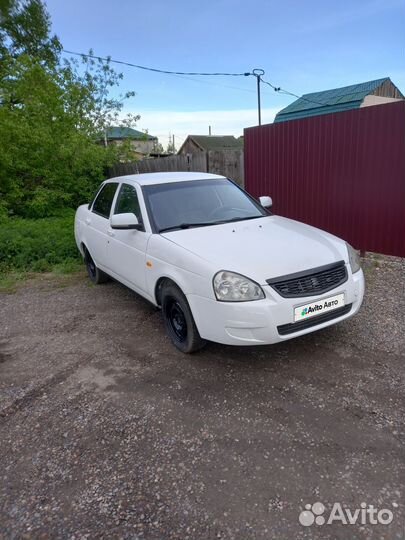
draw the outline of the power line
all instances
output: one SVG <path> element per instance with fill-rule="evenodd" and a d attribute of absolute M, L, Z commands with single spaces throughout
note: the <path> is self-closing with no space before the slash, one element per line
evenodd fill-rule
<path fill-rule="evenodd" d="M 261 78 L 261 82 L 269 86 L 274 89 L 278 93 L 291 96 L 317 105 L 323 106 L 332 105 L 331 101 L 324 101 L 322 102 L 311 99 L 304 96 L 300 96 L 296 94 L 283 89 L 284 88 L 274 86 L 273 84 Z M 348 96 L 352 96 L 359 92 L 352 91 L 347 93 L 341 94 L 339 93 L 338 97 L 340 98 Z"/>
<path fill-rule="evenodd" d="M 149 67 L 140 65 L 118 60 L 115 60 L 110 57 L 102 57 L 90 54 L 80 53 L 63 49 L 62 52 L 82 57 L 96 59 L 101 61 L 114 63 L 128 66 L 148 71 L 159 73 L 175 75 L 192 76 L 226 76 L 241 77 L 253 75 L 249 72 L 239 73 L 213 72 L 214 73 L 200 72 L 189 72 L 173 71 L 154 68 Z"/>
<path fill-rule="evenodd" d="M 177 76 L 186 80 L 189 80 L 193 82 L 197 82 L 197 80 L 190 77 L 187 77 L 186 72 L 177 72 L 146 67 L 147 66 L 141 66 L 127 62 L 112 59 L 109 57 L 102 57 L 89 54 L 81 53 L 65 50 L 63 48 L 62 52 L 79 56 L 96 59 L 107 62 L 112 62 L 149 71 Z M 187 75 L 196 76 L 236 76 L 250 76 L 254 74 L 249 72 L 243 73 L 201 73 L 189 72 Z M 255 90 L 228 85 L 225 85 L 204 80 L 198 82 L 210 85 L 217 86 L 250 93 L 256 93 Z"/>
<path fill-rule="evenodd" d="M 198 84 L 202 84 L 219 87 L 226 88 L 243 92 L 251 93 L 255 93 L 255 90 L 226 84 L 222 84 L 218 82 L 214 82 L 205 78 L 201 78 L 197 79 L 190 76 L 179 75 L 170 73 L 169 74 L 180 79 L 187 80 Z"/>
<path fill-rule="evenodd" d="M 61 49 L 64 53 L 98 60 L 106 62 L 109 62 L 136 68 L 157 73 L 181 76 L 184 78 L 187 76 L 221 76 L 242 77 L 253 76 L 260 77 L 260 81 L 267 85 L 280 94 L 288 95 L 300 99 L 302 99 L 308 102 L 320 105 L 324 105 L 324 103 L 317 102 L 288 91 L 280 87 L 277 87 L 262 78 L 264 74 L 264 70 L 253 70 L 253 72 L 234 73 L 222 72 L 187 72 L 166 70 L 144 66 L 124 61 L 112 59 L 111 57 L 103 57 L 91 54 L 82 53 Z M 228 86 L 230 87 L 228 88 L 252 92 L 251 90 Z M 259 71 L 263 73 L 259 75 L 255 72 Z"/>
<path fill-rule="evenodd" d="M 281 94 L 288 95 L 294 97 L 298 99 L 301 99 L 310 103 L 316 104 L 322 106 L 326 105 L 326 103 L 322 103 L 314 100 L 309 99 L 303 96 L 300 96 L 296 94 L 289 91 L 282 89 L 284 88 L 274 86 L 273 84 L 261 78 L 261 82 L 271 87 L 276 92 Z"/>
<path fill-rule="evenodd" d="M 110 57 L 103 57 L 91 54 L 81 53 L 62 49 L 62 52 L 84 58 L 89 58 L 109 63 L 113 63 L 127 66 L 147 71 L 181 77 L 187 79 L 191 76 L 220 76 L 241 77 L 256 76 L 257 84 L 258 108 L 259 126 L 261 123 L 260 83 L 263 83 L 271 88 L 277 93 L 294 97 L 317 105 L 324 106 L 328 103 L 323 103 L 300 96 L 292 92 L 276 86 L 262 78 L 265 73 L 263 69 L 254 69 L 250 72 L 237 73 L 219 72 L 192 72 L 174 71 L 154 68 L 114 59 Z M 228 87 L 237 90 L 242 90 L 251 92 L 251 90 L 234 87 Z M 188 79 L 193 81 L 195 79 Z"/>

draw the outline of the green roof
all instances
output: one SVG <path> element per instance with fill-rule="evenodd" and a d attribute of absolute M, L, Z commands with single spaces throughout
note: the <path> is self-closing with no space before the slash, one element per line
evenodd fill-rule
<path fill-rule="evenodd" d="M 297 119 L 343 111 L 358 108 L 361 104 L 366 96 L 372 93 L 383 84 L 391 79 L 387 77 L 380 79 L 366 82 L 340 88 L 306 94 L 301 97 L 280 111 L 276 116 L 274 121 L 275 123 L 290 120 Z"/>
<path fill-rule="evenodd" d="M 125 127 L 112 127 L 107 129 L 106 136 L 107 134 L 107 139 L 124 139 L 128 138 L 140 140 L 156 140 L 156 138 L 150 135 L 131 128 Z"/>
<path fill-rule="evenodd" d="M 189 135 L 189 138 L 193 139 L 196 144 L 200 146 L 204 150 L 213 150 L 222 149 L 226 148 L 239 149 L 243 147 L 243 140 L 242 142 L 234 137 L 233 135 L 229 136 L 223 136 L 201 135 Z"/>

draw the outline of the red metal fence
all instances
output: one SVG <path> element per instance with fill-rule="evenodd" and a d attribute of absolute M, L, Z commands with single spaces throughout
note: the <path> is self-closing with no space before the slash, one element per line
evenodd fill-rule
<path fill-rule="evenodd" d="M 405 101 L 401 101 L 344 112 L 245 129 L 244 135 L 245 153 L 245 187 L 253 196 L 270 195 L 273 199 L 275 213 L 305 222 L 326 230 L 345 239 L 358 249 L 405 257 Z"/>

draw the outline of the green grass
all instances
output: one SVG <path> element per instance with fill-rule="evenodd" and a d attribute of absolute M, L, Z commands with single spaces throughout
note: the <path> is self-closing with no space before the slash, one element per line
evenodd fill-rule
<path fill-rule="evenodd" d="M 62 275 L 71 274 L 83 270 L 84 266 L 83 260 L 81 257 L 74 260 L 67 260 L 63 262 L 57 264 L 53 266 L 52 271 L 55 275 Z"/>
<path fill-rule="evenodd" d="M 18 283 L 39 272 L 50 272 L 56 275 L 64 275 L 76 272 L 82 268 L 82 261 L 74 240 L 74 210 L 67 210 L 61 216 L 39 219 L 10 218 L 0 221 L 0 290 L 11 290 Z"/>
<path fill-rule="evenodd" d="M 11 272 L 13 273 L 0 274 L 0 293 L 12 293 L 16 291 L 17 285 L 27 279 L 27 274 L 22 272 Z"/>

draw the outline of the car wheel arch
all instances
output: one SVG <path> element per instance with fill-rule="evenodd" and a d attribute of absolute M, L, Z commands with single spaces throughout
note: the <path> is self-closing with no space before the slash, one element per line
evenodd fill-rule
<path fill-rule="evenodd" d="M 157 281 L 155 285 L 154 291 L 154 295 L 156 303 L 157 306 L 161 307 L 161 302 L 162 298 L 161 298 L 163 287 L 166 284 L 172 284 L 178 288 L 183 294 L 185 294 L 182 288 L 173 278 L 166 276 L 161 276 Z"/>
<path fill-rule="evenodd" d="M 83 250 L 83 258 L 86 263 L 87 257 L 88 257 L 93 260 L 96 265 L 97 265 L 97 263 L 94 258 L 91 252 L 88 248 L 86 244 L 83 241 L 81 245 L 81 246 Z"/>
<path fill-rule="evenodd" d="M 83 257 L 84 258 L 86 254 L 87 251 L 88 253 L 88 250 L 86 244 L 83 242 L 81 242 L 80 245 L 80 251 Z"/>
<path fill-rule="evenodd" d="M 85 242 L 82 242 L 81 245 L 81 247 L 83 251 L 83 258 L 86 258 L 86 254 L 88 254 L 93 260 L 94 262 L 94 258 L 91 252 L 88 248 Z"/>

